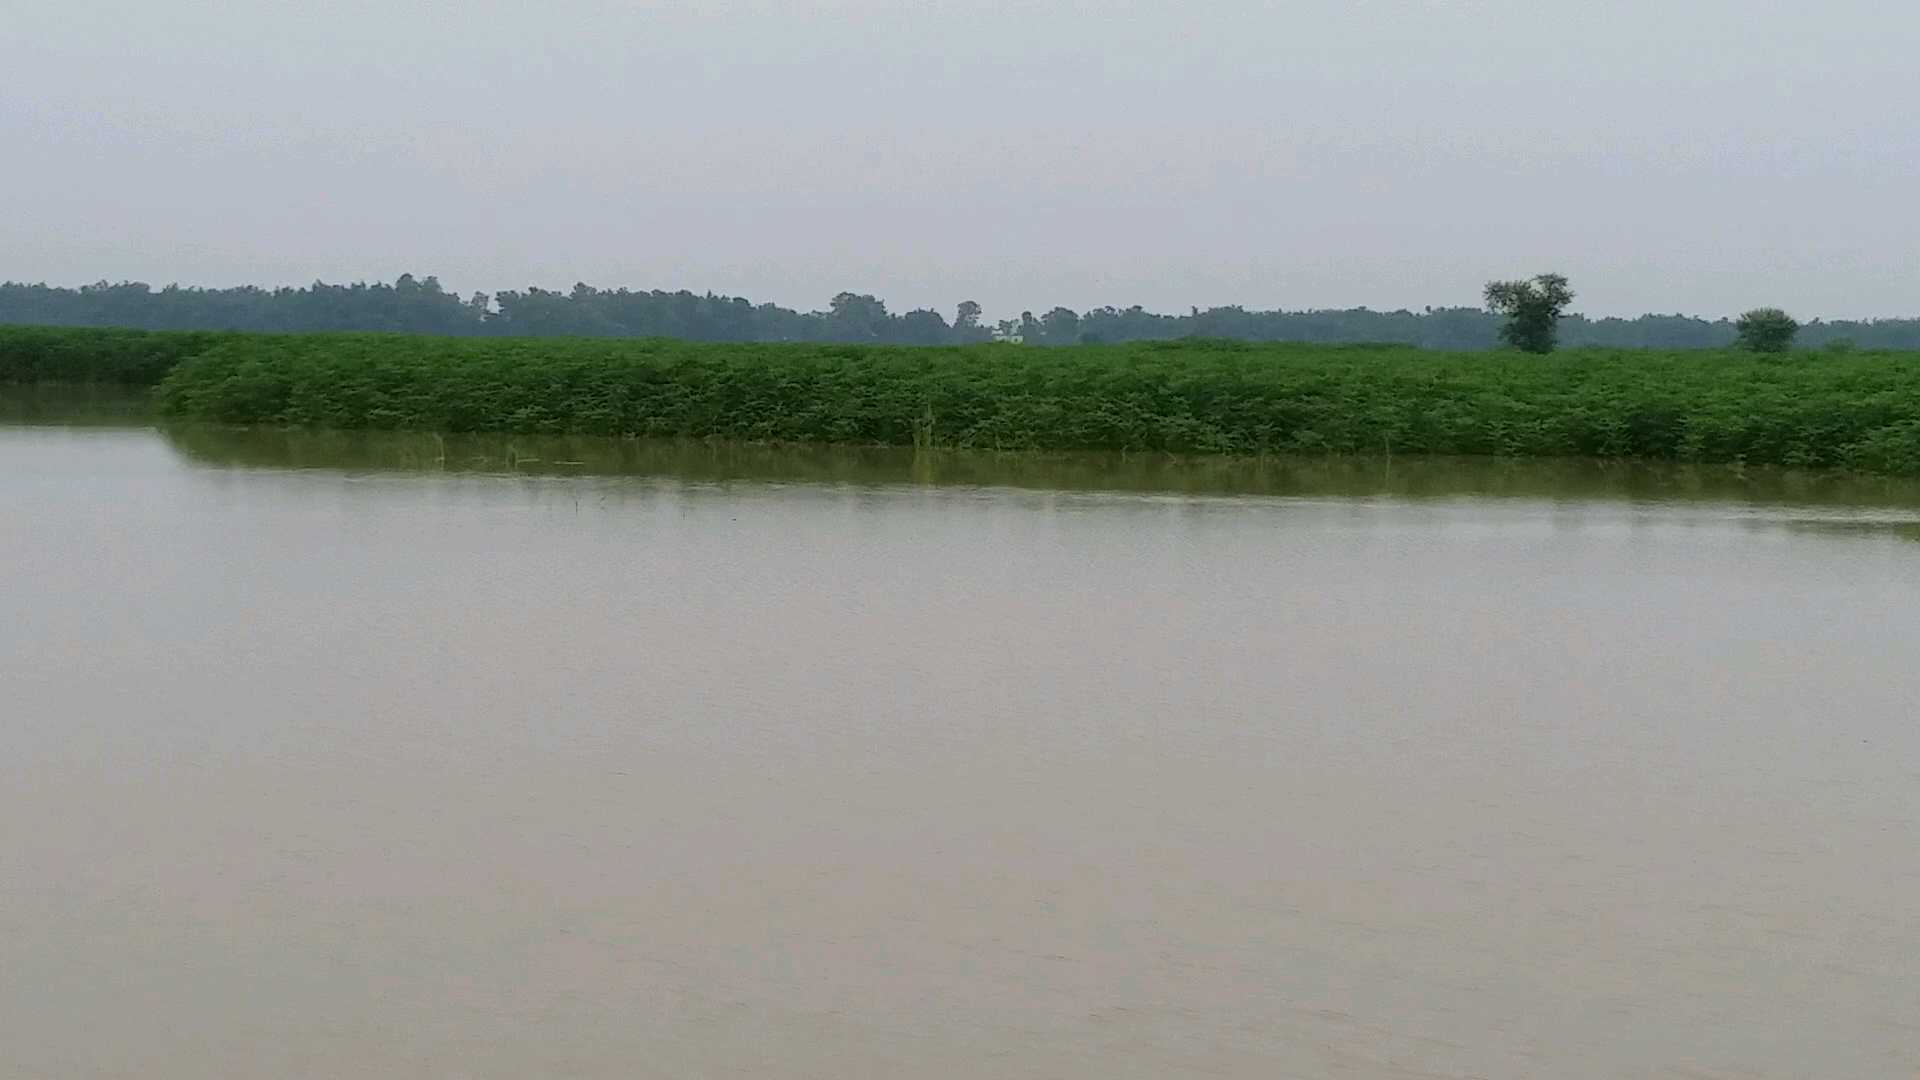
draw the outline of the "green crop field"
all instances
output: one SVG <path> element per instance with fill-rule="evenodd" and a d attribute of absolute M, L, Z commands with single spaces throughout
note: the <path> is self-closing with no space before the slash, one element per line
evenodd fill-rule
<path fill-rule="evenodd" d="M 182 360 L 234 335 L 218 332 L 158 332 L 138 330 L 0 325 L 0 386 L 42 383 L 149 386 L 157 383 Z"/>
<path fill-rule="evenodd" d="M 139 334 L 125 331 L 0 329 L 0 381 L 156 381 L 159 406 L 172 417 L 225 423 L 333 428 L 562 433 L 998 449 L 1097 449 L 1189 453 L 1342 453 L 1644 458 L 1920 473 L 1920 354 L 1877 352 L 1767 356 L 1721 351 L 1567 351 L 1544 357 L 1505 352 L 1445 353 L 1406 348 L 1193 341 L 1057 348 L 740 344 L 654 340 L 441 338 L 391 335 Z"/>

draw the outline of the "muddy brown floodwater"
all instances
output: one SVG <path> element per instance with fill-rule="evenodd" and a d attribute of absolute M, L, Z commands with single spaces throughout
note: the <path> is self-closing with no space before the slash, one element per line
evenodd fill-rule
<path fill-rule="evenodd" d="M 1060 1077 L 1910 1078 L 1920 1062 L 1920 496 L 1894 485 L 1618 467 L 1449 463 L 1167 464 L 555 443 L 155 430 L 128 416 L 65 427 L 43 410 L 0 432 L 0 1074 L 9 1077 Z"/>

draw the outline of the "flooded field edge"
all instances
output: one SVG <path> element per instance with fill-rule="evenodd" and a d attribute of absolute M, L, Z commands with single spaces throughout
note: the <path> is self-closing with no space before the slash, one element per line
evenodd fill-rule
<path fill-rule="evenodd" d="M 1347 498 L 1439 499 L 1473 497 L 1666 503 L 1688 501 L 1920 510 L 1920 479 L 1776 468 L 1624 460 L 1305 455 L 1248 457 L 1109 452 L 1041 452 L 645 439 L 596 436 L 313 430 L 160 422 L 147 394 L 109 388 L 0 387 L 0 425 L 154 429 L 187 461 L 206 467 L 345 471 L 357 473 L 439 472 L 541 476 L 625 476 L 671 478 L 694 483 L 754 482 L 867 486 L 961 486 L 1099 492 Z"/>

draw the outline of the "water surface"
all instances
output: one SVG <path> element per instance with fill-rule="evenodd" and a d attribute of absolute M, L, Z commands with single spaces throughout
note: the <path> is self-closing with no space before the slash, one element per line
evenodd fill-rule
<path fill-rule="evenodd" d="M 0 1063 L 1 1076 L 1536 1077 L 1911 1077 L 1920 1066 L 1920 664 L 1920 498 L 1892 482 L 1625 466 L 925 456 L 599 442 L 340 436 L 47 423 L 0 428 L 0 582 Z"/>

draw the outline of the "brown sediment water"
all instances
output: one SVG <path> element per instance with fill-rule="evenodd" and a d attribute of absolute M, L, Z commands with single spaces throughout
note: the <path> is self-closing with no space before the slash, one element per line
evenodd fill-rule
<path fill-rule="evenodd" d="M 618 443 L 152 429 L 124 419 L 58 427 L 43 409 L 0 435 L 0 1076 L 1331 1077 L 1911 1076 L 1920 1065 L 1920 664 L 1920 498 L 1883 481 L 1568 463 L 1032 458 Z"/>

